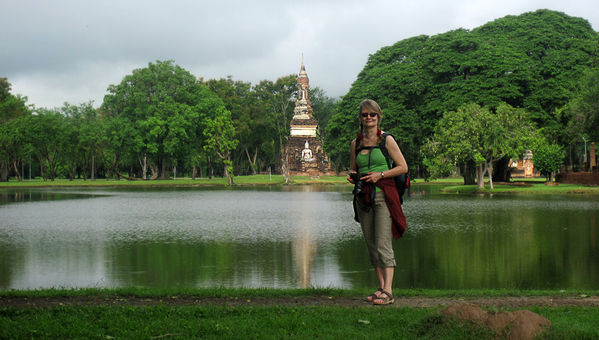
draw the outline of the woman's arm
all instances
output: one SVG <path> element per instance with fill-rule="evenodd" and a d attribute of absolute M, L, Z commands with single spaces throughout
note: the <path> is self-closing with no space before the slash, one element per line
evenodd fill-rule
<path fill-rule="evenodd" d="M 388 135 L 385 140 L 385 144 L 390 157 L 392 158 L 396 165 L 391 169 L 381 172 L 370 172 L 365 176 L 361 178 L 363 180 L 367 182 L 371 182 L 375 183 L 384 178 L 388 178 L 395 177 L 408 172 L 408 167 L 404 157 L 396 142 L 392 136 Z"/>
<path fill-rule="evenodd" d="M 404 157 L 401 151 L 394 138 L 390 135 L 387 135 L 385 141 L 386 145 L 389 155 L 393 160 L 395 164 L 393 168 L 384 172 L 385 178 L 398 176 L 404 174 L 408 172 L 408 167 Z"/>

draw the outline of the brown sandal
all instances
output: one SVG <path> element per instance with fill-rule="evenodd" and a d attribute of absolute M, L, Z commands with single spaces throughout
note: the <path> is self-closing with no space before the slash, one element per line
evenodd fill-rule
<path fill-rule="evenodd" d="M 375 294 L 378 292 L 383 292 L 383 290 L 382 288 L 378 288 L 376 292 L 364 298 L 366 299 L 363 299 L 367 302 L 373 302 L 373 300 L 378 299 L 380 297 L 380 293 L 379 295 Z"/>
<path fill-rule="evenodd" d="M 381 295 L 377 298 L 372 301 L 374 305 L 385 305 L 392 304 L 394 303 L 394 299 L 392 294 L 387 292 L 383 290 L 381 290 Z M 380 302 L 375 302 L 377 301 L 382 301 Z"/>

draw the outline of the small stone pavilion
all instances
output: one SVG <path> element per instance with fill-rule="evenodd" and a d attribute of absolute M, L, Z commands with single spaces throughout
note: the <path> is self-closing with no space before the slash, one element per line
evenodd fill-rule
<path fill-rule="evenodd" d="M 309 96 L 309 79 L 305 69 L 303 55 L 299 74 L 297 79 L 298 95 L 294 110 L 294 115 L 290 124 L 290 136 L 284 151 L 288 160 L 290 175 L 308 175 L 314 177 L 333 174 L 328 157 L 324 152 L 322 148 L 322 143 L 317 133 L 318 123 L 314 117 Z"/>

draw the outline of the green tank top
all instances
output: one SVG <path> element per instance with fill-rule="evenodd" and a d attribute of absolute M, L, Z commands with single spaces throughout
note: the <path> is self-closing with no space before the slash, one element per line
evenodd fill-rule
<path fill-rule="evenodd" d="M 372 148 L 368 154 L 362 154 L 362 152 L 358 152 L 356 159 L 356 163 L 360 174 L 365 174 L 369 172 L 380 172 L 389 170 L 387 162 L 380 148 Z"/>

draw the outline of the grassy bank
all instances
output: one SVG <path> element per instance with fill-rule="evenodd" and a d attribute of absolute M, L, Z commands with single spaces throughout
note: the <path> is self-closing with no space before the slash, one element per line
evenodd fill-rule
<path fill-rule="evenodd" d="M 475 185 L 448 185 L 441 189 L 442 193 L 461 194 L 481 194 L 504 193 L 510 193 L 523 194 L 527 193 L 542 194 L 591 194 L 595 195 L 599 194 L 599 186 L 588 186 L 572 184 L 544 185 L 544 183 L 534 182 L 514 182 L 507 184 L 494 184 L 494 189 L 491 189 L 487 182 L 484 189 L 480 189 Z"/>
<path fill-rule="evenodd" d="M 267 339 L 296 338 L 306 339 L 317 338 L 336 339 L 341 337 L 364 338 L 415 339 L 419 338 L 466 339 L 493 339 L 493 334 L 488 330 L 454 322 L 442 323 L 443 319 L 439 313 L 442 307 L 417 308 L 399 307 L 382 307 L 365 304 L 363 308 L 336 306 L 303 306 L 279 304 L 260 306 L 230 305 L 178 305 L 160 304 L 153 306 L 95 304 L 91 305 L 61 305 L 51 308 L 26 308 L 0 307 L 0 338 L 96 338 L 100 339 L 127 338 L 245 338 Z M 308 296 L 340 296 L 353 297 L 366 293 L 352 290 L 322 289 L 287 290 L 265 289 L 181 289 L 159 290 L 140 288 L 114 289 L 102 289 L 19 291 L 0 292 L 0 300 L 17 296 L 34 297 L 113 296 L 173 296 L 192 295 L 197 297 L 224 296 L 231 298 L 244 299 L 284 297 L 290 300 Z M 553 325 L 541 338 L 552 339 L 571 338 L 588 339 L 599 338 L 599 309 L 592 307 L 553 307 L 531 306 L 528 309 L 549 319 Z M 463 291 L 417 290 L 396 290 L 395 294 L 427 297 L 450 296 L 513 296 L 581 294 L 581 291 L 526 291 L 480 290 Z M 584 293 L 595 294 L 599 292 L 590 291 Z"/>
<path fill-rule="evenodd" d="M 368 289 L 347 289 L 325 288 L 291 289 L 259 288 L 225 288 L 221 287 L 211 288 L 187 288 L 183 287 L 165 288 L 133 287 L 125 287 L 123 288 L 97 288 L 63 289 L 56 288 L 35 290 L 0 290 L 0 298 L 15 297 L 62 297 L 95 296 L 101 297 L 114 296 L 158 297 L 181 296 L 237 298 L 266 297 L 290 297 L 317 296 L 352 297 L 366 295 L 372 292 Z M 446 289 L 396 289 L 396 294 L 406 297 L 423 297 L 432 298 L 455 297 L 523 297 L 546 296 L 564 297 L 569 296 L 599 296 L 599 290 L 578 289 L 544 290 L 491 289 L 450 290 Z"/>
<path fill-rule="evenodd" d="M 560 184 L 553 186 L 545 185 L 543 178 L 526 179 L 516 179 L 509 183 L 496 183 L 492 191 L 487 181 L 484 189 L 478 189 L 476 185 L 463 185 L 463 178 L 445 178 L 427 182 L 422 179 L 413 179 L 412 183 L 423 185 L 443 185 L 442 193 L 452 194 L 464 194 L 481 193 L 485 194 L 496 193 L 524 193 L 547 194 L 555 193 L 562 194 L 599 194 L 599 187 L 569 184 Z M 200 178 L 193 180 L 189 178 L 182 178 L 166 180 L 132 181 L 128 180 L 98 179 L 94 181 L 78 179 L 71 181 L 63 179 L 58 179 L 54 181 L 46 181 L 39 179 L 18 181 L 0 182 L 0 188 L 31 188 L 54 187 L 197 187 L 206 186 L 227 187 L 226 178 L 214 178 L 210 179 L 206 178 Z M 257 175 L 253 176 L 238 176 L 234 177 L 235 186 L 257 186 L 284 185 L 284 177 L 280 175 Z M 347 181 L 345 176 L 323 176 L 316 178 L 308 176 L 292 176 L 292 185 L 314 184 L 331 185 L 351 185 Z"/>
<path fill-rule="evenodd" d="M 226 178 L 216 177 L 210 178 L 197 178 L 193 180 L 190 178 L 184 178 L 161 180 L 131 180 L 97 179 L 93 181 L 89 180 L 77 179 L 72 181 L 65 179 L 57 179 L 53 181 L 38 178 L 30 180 L 26 180 L 20 181 L 12 180 L 8 182 L 0 182 L 0 188 L 57 187 L 129 187 L 146 186 L 150 187 L 173 186 L 191 187 L 196 186 L 227 186 L 227 182 Z M 234 185 L 280 185 L 285 183 L 283 175 L 256 175 L 254 176 L 238 176 L 234 177 Z M 322 176 L 318 178 L 313 178 L 309 176 L 292 176 L 292 184 L 347 184 L 346 177 L 342 176 Z"/>

